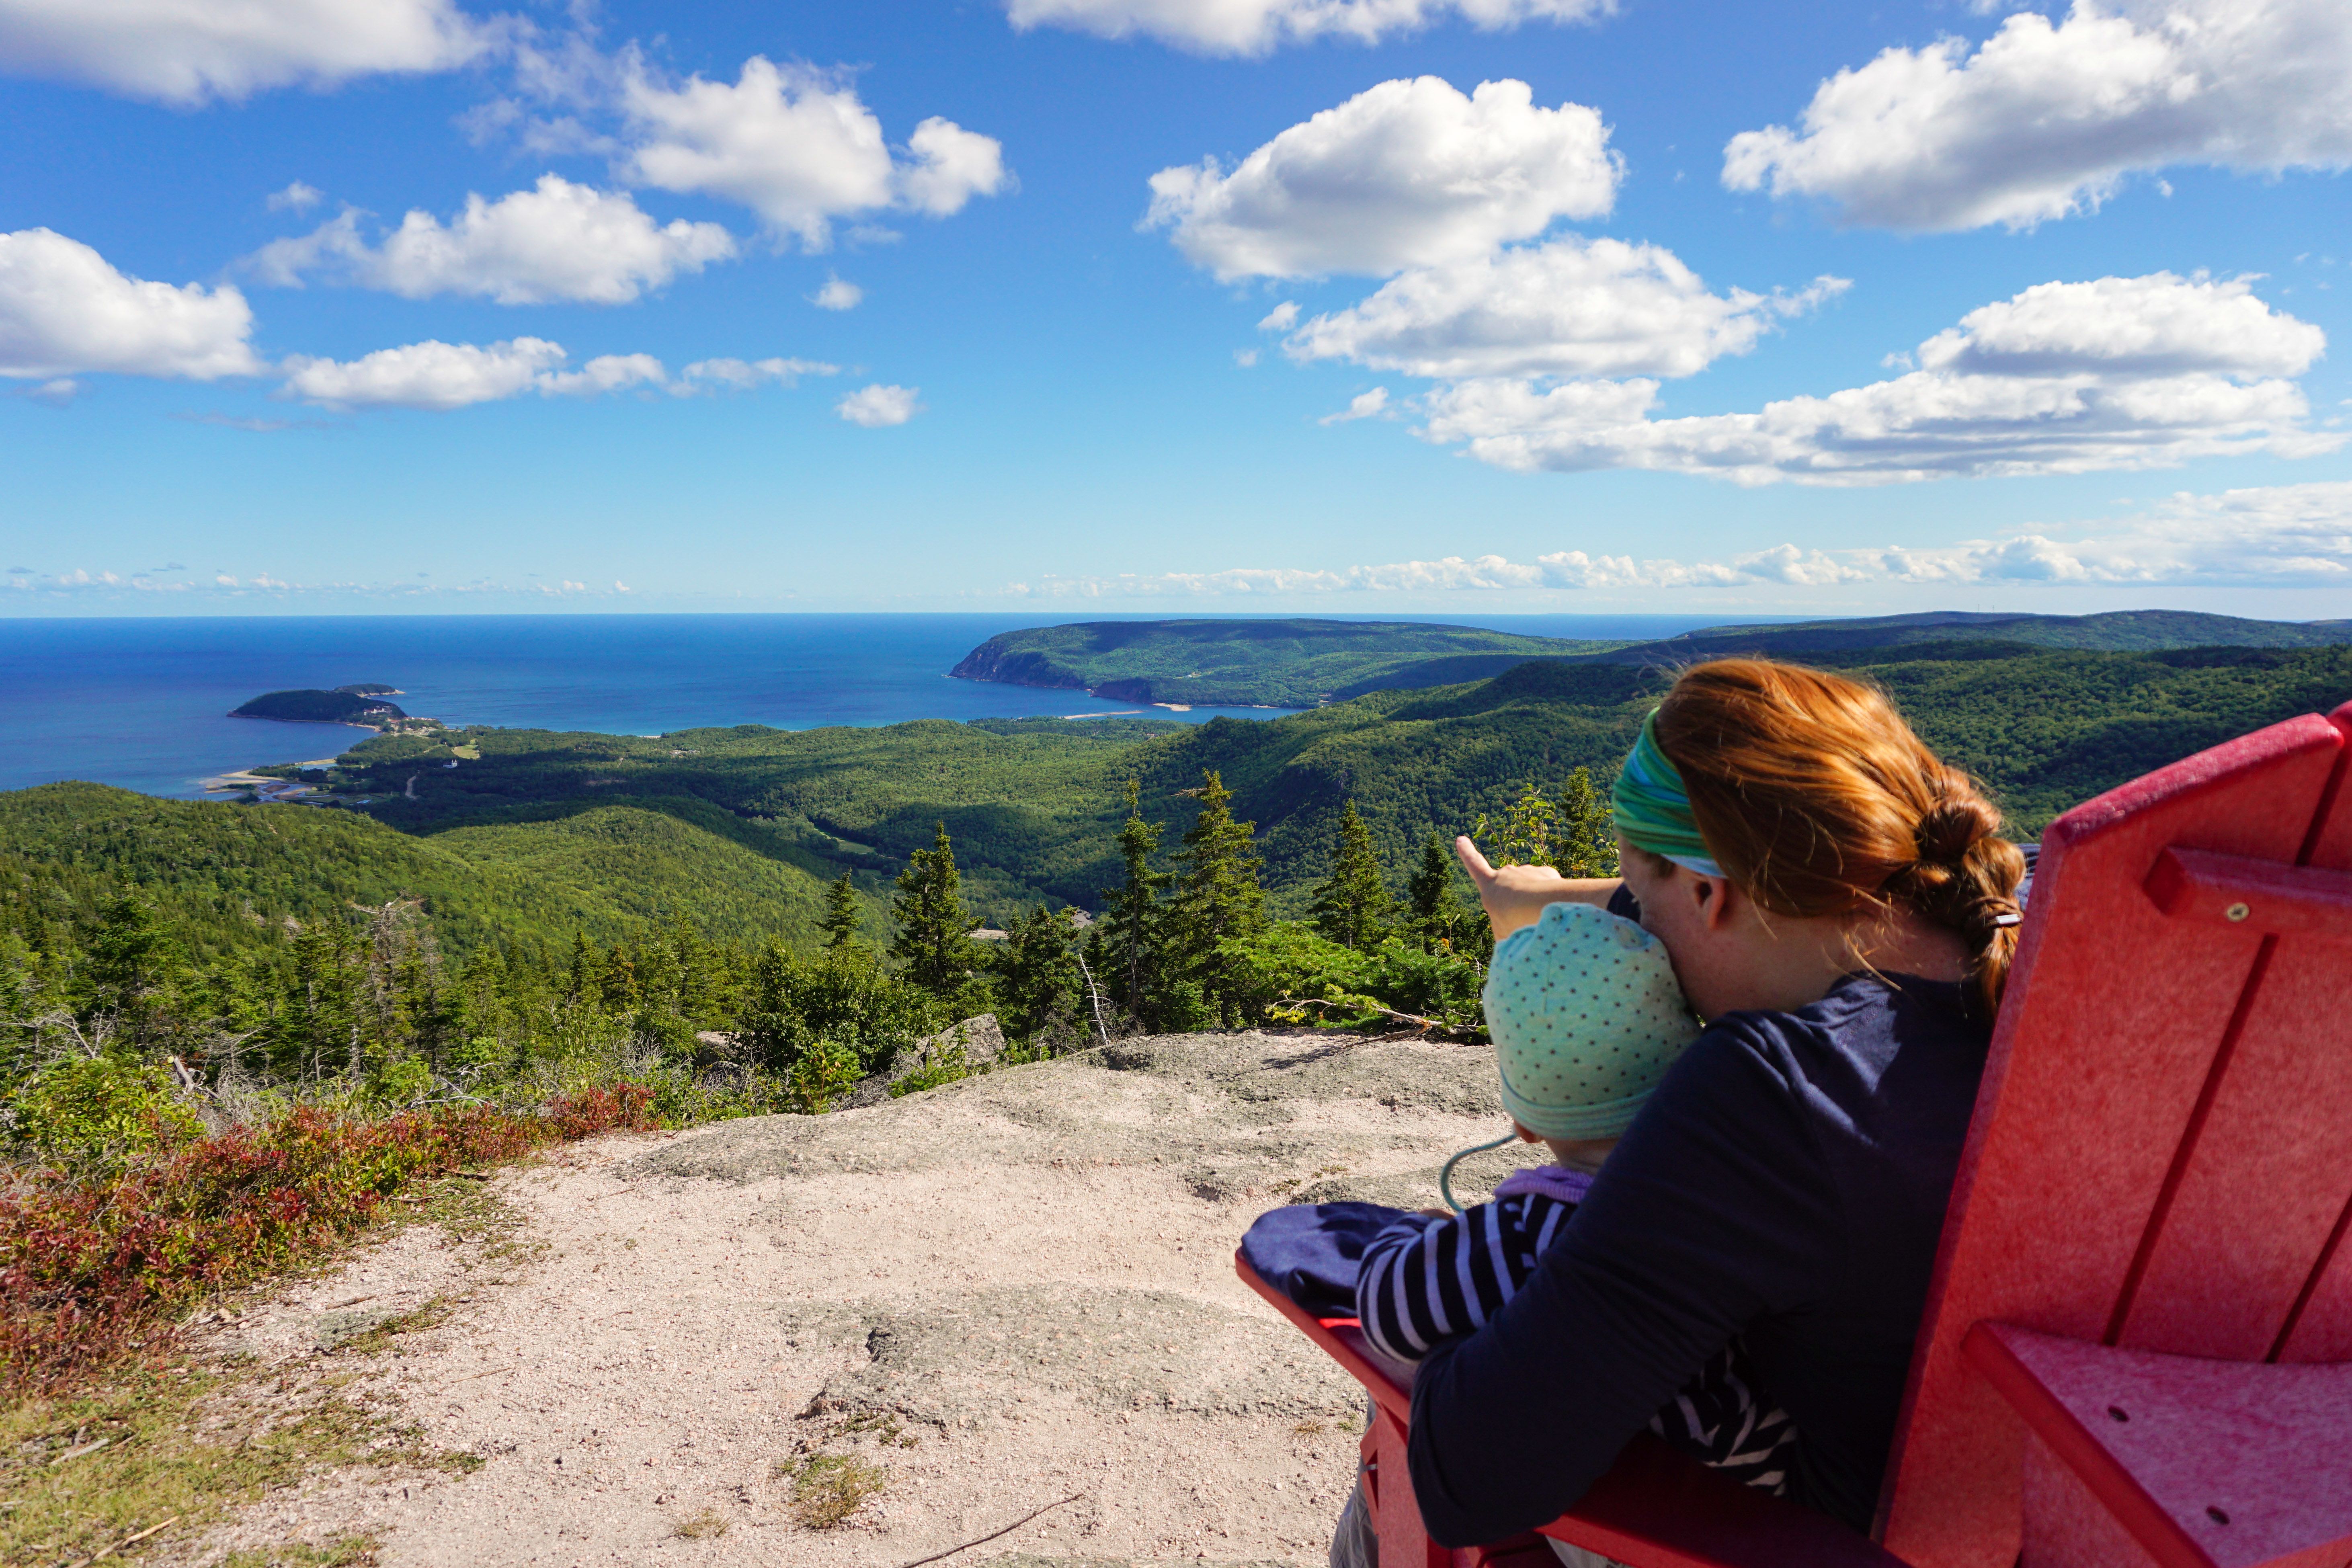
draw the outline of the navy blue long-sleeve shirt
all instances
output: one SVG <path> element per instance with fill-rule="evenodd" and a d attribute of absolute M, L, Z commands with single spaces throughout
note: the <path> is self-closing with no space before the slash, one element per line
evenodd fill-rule
<path fill-rule="evenodd" d="M 1555 1518 L 1574 1503 L 1682 1384 L 1743 1332 L 1759 1383 L 1802 1433 L 1790 1496 L 1866 1530 L 1874 1507 L 1952 1183 L 1986 1057 L 1990 1028 L 1958 984 L 1854 974 L 1797 1013 L 1736 1012 L 1715 1021 L 1671 1069 L 1522 1289 L 1484 1329 L 1435 1348 L 1415 1381 L 1409 1455 L 1412 1479 L 1430 1536 L 1449 1546 L 1491 1542 Z"/>

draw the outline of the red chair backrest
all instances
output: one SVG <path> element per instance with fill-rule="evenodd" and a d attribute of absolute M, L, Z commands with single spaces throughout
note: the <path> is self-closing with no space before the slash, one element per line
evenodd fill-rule
<path fill-rule="evenodd" d="M 2341 1245 L 2352 1205 L 2352 703 L 2331 719 L 2306 715 L 2197 755 L 2076 807 L 2051 826 L 1948 1215 L 1879 1523 L 1885 1546 L 1920 1568 L 2011 1568 L 2019 1552 L 2021 1428 L 2005 1405 L 1961 1360 L 1960 1340 L 1977 1321 L 1999 1321 L 2087 1341 L 2227 1360 L 2352 1361 L 2352 1246 Z"/>

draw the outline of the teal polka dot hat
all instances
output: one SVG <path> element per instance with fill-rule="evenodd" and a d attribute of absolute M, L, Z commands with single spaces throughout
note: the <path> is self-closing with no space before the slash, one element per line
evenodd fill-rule
<path fill-rule="evenodd" d="M 1505 1107 L 1516 1121 L 1538 1135 L 1565 1140 L 1606 1139 L 1622 1134 L 1675 1059 L 1700 1033 L 1675 979 L 1664 945 L 1639 925 L 1589 904 L 1555 902 L 1534 924 L 1512 933 L 1496 946 L 1482 994 L 1496 1050 Z"/>

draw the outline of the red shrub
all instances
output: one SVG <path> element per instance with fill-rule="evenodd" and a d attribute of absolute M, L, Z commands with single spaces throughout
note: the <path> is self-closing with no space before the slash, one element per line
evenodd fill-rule
<path fill-rule="evenodd" d="M 201 1140 L 104 1182 L 81 1184 L 54 1172 L 40 1172 L 0 1196 L 0 1384 L 57 1385 L 166 1333 L 169 1313 L 211 1289 L 266 1275 L 366 1224 L 383 1201 L 413 1178 L 515 1157 L 536 1147 L 616 1130 L 650 1130 L 652 1091 L 626 1083 L 561 1099 L 535 1116 L 487 1108 L 413 1111 L 370 1122 L 303 1109 L 274 1123 Z"/>

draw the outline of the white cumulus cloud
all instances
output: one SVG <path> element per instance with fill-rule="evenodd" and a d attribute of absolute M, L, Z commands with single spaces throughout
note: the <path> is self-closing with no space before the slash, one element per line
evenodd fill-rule
<path fill-rule="evenodd" d="M 1823 277 L 1801 293 L 1765 296 L 1737 289 L 1718 296 L 1671 252 L 1655 246 L 1565 236 L 1539 246 L 1511 247 L 1465 261 L 1407 270 L 1356 306 L 1307 321 L 1285 340 L 1285 351 L 1299 362 L 1334 358 L 1432 378 L 1507 375 L 1692 375 L 1720 355 L 1744 353 L 1778 321 L 1843 290 L 1845 280 Z"/>
<path fill-rule="evenodd" d="M 1613 14 L 1616 0 L 1007 0 L 1008 16 L 1016 29 L 1054 26 L 1115 39 L 1141 35 L 1200 53 L 1261 56 L 1281 44 L 1336 36 L 1369 45 L 1393 35 L 1416 32 L 1456 16 L 1485 31 L 1508 28 L 1528 21 L 1581 22 Z"/>
<path fill-rule="evenodd" d="M 2273 309 L 2253 295 L 2250 279 L 2185 279 L 2167 272 L 2141 277 L 2034 285 L 2011 299 L 1980 308 L 1918 347 L 1916 361 L 1922 368 L 1983 374 L 2057 375 L 2090 373 L 2150 377 L 2203 374 L 2296 377 L 2323 354 L 2326 337 L 2320 328 Z"/>
<path fill-rule="evenodd" d="M 1323 417 L 1318 422 L 1327 426 L 1384 415 L 1389 408 L 1390 397 L 1386 387 L 1376 387 L 1353 398 L 1347 409 Z"/>
<path fill-rule="evenodd" d="M 846 421 L 869 428 L 904 425 L 924 407 L 918 400 L 919 389 L 883 384 L 873 384 L 845 395 L 835 405 L 838 416 Z"/>
<path fill-rule="evenodd" d="M 661 386 L 668 381 L 662 361 L 645 353 L 622 355 L 602 355 L 590 359 L 578 372 L 550 372 L 536 377 L 535 388 L 546 395 L 596 395 L 636 386 Z"/>
<path fill-rule="evenodd" d="M 793 358 L 714 358 L 689 363 L 673 377 L 659 359 L 646 353 L 593 356 L 575 370 L 562 368 L 569 356 L 561 345 L 544 339 L 520 337 L 483 346 L 429 341 L 371 353 L 351 362 L 295 357 L 287 360 L 285 394 L 336 408 L 394 406 L 440 411 L 533 393 L 542 395 L 598 395 L 632 389 L 662 390 L 680 397 L 720 391 L 751 391 L 763 385 L 791 386 L 803 377 L 837 374 L 837 365 Z M 918 411 L 912 388 L 870 387 L 856 396 L 866 399 L 859 423 L 899 424 Z M 894 397 L 903 401 L 896 418 L 887 416 Z"/>
<path fill-rule="evenodd" d="M 240 100 L 262 89 L 290 85 L 327 87 L 369 73 L 439 71 L 465 64 L 493 47 L 492 30 L 469 18 L 449 0 L 0 0 L 0 69 L 17 75 L 63 79 L 97 85 L 126 95 L 184 105 L 216 98 Z"/>
<path fill-rule="evenodd" d="M 89 246 L 43 227 L 0 235 L 0 376 L 47 380 L 89 371 L 207 381 L 257 373 L 264 368 L 248 345 L 253 316 L 244 296 L 231 286 L 173 285 L 128 278 Z"/>
<path fill-rule="evenodd" d="M 1916 49 L 1894 47 L 1822 83 L 1794 129 L 1776 125 L 1734 136 L 1726 148 L 1723 181 L 1729 188 L 1831 200 L 1847 221 L 1922 232 L 2000 224 L 2020 228 L 2096 208 L 2129 174 L 2179 163 L 2268 172 L 2352 166 L 2352 12 L 2339 0 L 2080 0 L 2058 24 L 2031 10 L 2011 15 L 1979 48 L 1953 37 Z"/>
<path fill-rule="evenodd" d="M 830 274 L 827 280 L 810 299 L 810 302 L 828 310 L 844 311 L 856 308 L 863 300 L 862 288 Z"/>
<path fill-rule="evenodd" d="M 687 364 L 668 390 L 675 395 L 688 395 L 718 390 L 748 391 L 763 384 L 793 385 L 803 376 L 830 376 L 839 373 L 840 366 L 820 362 L 779 357 L 750 362 L 738 358 L 713 358 Z"/>
<path fill-rule="evenodd" d="M 2319 330 L 2260 302 L 2246 283 L 2159 275 L 2039 287 L 1978 311 L 1919 348 L 1919 370 L 1867 386 L 1768 403 L 1759 412 L 1654 418 L 1657 381 L 1486 377 L 1453 383 L 1423 400 L 1427 439 L 1462 443 L 1480 459 L 1515 469 L 1650 468 L 1727 478 L 1740 483 L 1877 484 L 1948 477 L 2066 473 L 2171 466 L 2195 457 L 2257 451 L 2302 458 L 2339 448 L 2345 436 L 2305 428 L 2308 402 L 2293 380 L 2325 345 Z"/>
<path fill-rule="evenodd" d="M 994 139 L 968 131 L 941 117 L 932 116 L 919 122 L 907 143 L 912 157 L 896 170 L 899 202 L 911 209 L 937 218 L 954 215 L 976 195 L 990 195 L 1010 189 L 1014 182 L 1003 163 L 1001 143 Z"/>
<path fill-rule="evenodd" d="M 1517 80 L 1484 81 L 1466 96 L 1440 78 L 1385 81 L 1278 134 L 1227 172 L 1214 157 L 1151 175 L 1148 226 L 1166 226 L 1183 255 L 1223 279 L 1353 273 L 1377 275 L 1474 258 L 1507 242 L 1533 237 L 1559 218 L 1590 218 L 1610 211 L 1622 169 L 1598 110 L 1570 102 L 1549 110 L 1535 105 L 1529 85 Z"/>
<path fill-rule="evenodd" d="M 626 192 L 604 192 L 547 174 L 535 185 L 491 202 L 469 194 L 463 212 L 447 224 L 422 210 L 411 210 L 398 227 L 373 247 L 360 232 L 358 213 L 349 210 L 307 236 L 278 240 L 263 247 L 247 263 L 266 280 L 289 286 L 318 271 L 415 300 L 446 293 L 487 297 L 505 305 L 565 301 L 626 303 L 677 276 L 736 256 L 736 242 L 723 226 L 709 222 L 656 224 Z"/>
<path fill-rule="evenodd" d="M 532 388 L 567 357 L 560 344 L 535 337 L 522 337 L 485 346 L 449 343 L 435 340 L 375 352 L 351 362 L 295 356 L 286 362 L 288 393 L 331 407 L 395 406 L 441 411 L 509 397 Z"/>
<path fill-rule="evenodd" d="M 843 79 L 803 66 L 779 66 L 757 55 L 747 60 L 734 84 L 695 76 L 674 87 L 656 79 L 633 60 L 621 87 L 621 107 L 630 125 L 635 148 L 623 161 L 624 174 L 634 184 L 717 196 L 748 206 L 779 234 L 792 236 L 811 250 L 828 247 L 834 220 L 899 206 L 937 217 L 955 213 L 972 197 L 1009 189 L 1011 179 L 997 142 L 933 116 L 917 126 L 904 158 L 892 153 L 878 120 Z"/>

